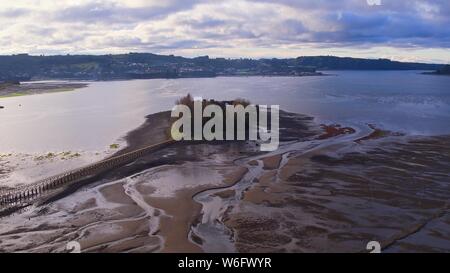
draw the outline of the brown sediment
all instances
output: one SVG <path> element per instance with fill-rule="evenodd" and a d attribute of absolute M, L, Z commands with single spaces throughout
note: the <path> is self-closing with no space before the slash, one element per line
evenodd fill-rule
<path fill-rule="evenodd" d="M 262 160 L 264 165 L 264 169 L 271 170 L 276 169 L 278 168 L 282 158 L 282 155 L 280 154 L 276 154 L 278 155 L 275 155 L 263 158 Z"/>
<path fill-rule="evenodd" d="M 39 252 L 64 252 L 67 242 L 76 241 L 80 243 L 83 252 L 101 252 L 128 251 L 130 246 L 157 248 L 156 238 L 148 235 L 148 219 L 142 217 L 144 211 L 134 204 L 125 205 L 111 202 L 106 207 L 102 206 L 103 201 L 99 202 L 96 197 L 83 199 L 83 192 L 75 194 L 71 201 L 67 202 L 58 201 L 50 206 L 38 207 L 28 216 L 16 214 L 2 220 L 0 227 L 0 245 L 2 250 L 10 252 L 16 251 Z M 139 246 L 139 238 L 146 234 L 146 244 Z M 126 197 L 121 203 L 131 203 L 126 201 Z M 7 221 L 12 223 L 4 225 Z"/>
<path fill-rule="evenodd" d="M 334 151 L 340 148 L 345 147 L 345 144 L 339 143 L 332 145 L 325 148 L 321 148 L 310 151 L 302 154 L 302 156 L 295 156 L 289 159 L 285 165 L 278 171 L 278 173 L 281 179 L 287 181 L 301 169 L 307 169 L 308 164 L 311 163 L 309 159 L 315 156 L 326 154 L 327 152 Z"/>
<path fill-rule="evenodd" d="M 185 190 L 181 190 L 176 193 L 175 198 L 161 198 L 149 197 L 145 199 L 147 203 L 152 206 L 163 210 L 169 217 L 161 216 L 159 229 L 159 233 L 164 239 L 164 244 L 162 252 L 201 252 L 201 248 L 190 242 L 188 236 L 191 225 L 201 210 L 201 205 L 195 202 L 193 202 L 192 197 L 198 189 L 189 189 Z"/>
<path fill-rule="evenodd" d="M 141 219 L 139 220 L 133 220 L 117 222 L 113 222 L 97 225 L 84 231 L 84 235 L 79 242 L 80 242 L 82 248 L 90 252 L 94 251 L 101 252 L 111 252 L 107 245 L 125 238 L 132 238 L 137 235 L 142 234 L 148 233 L 148 223 L 147 219 Z M 123 251 L 126 247 L 119 248 Z"/>
<path fill-rule="evenodd" d="M 242 166 L 236 166 L 233 171 L 226 174 L 225 173 L 224 179 L 225 187 L 228 187 L 233 185 L 240 181 L 243 177 L 248 171 L 248 169 Z"/>
<path fill-rule="evenodd" d="M 259 179 L 259 185 L 265 187 L 276 181 L 276 177 L 275 176 L 278 172 L 278 170 L 272 170 L 270 171 L 264 172 Z"/>
<path fill-rule="evenodd" d="M 378 139 L 389 136 L 404 136 L 404 134 L 398 132 L 394 132 L 387 130 L 383 130 L 378 128 L 374 125 L 372 124 L 368 124 L 369 127 L 373 130 L 370 134 L 360 138 L 356 139 L 355 142 L 359 143 L 363 141 L 369 140 Z"/>
<path fill-rule="evenodd" d="M 149 195 L 154 193 L 155 192 L 155 188 L 153 186 L 143 183 L 138 183 L 140 184 L 136 185 L 136 188 L 139 192 L 140 193 L 144 195 Z"/>
<path fill-rule="evenodd" d="M 272 194 L 280 191 L 284 191 L 284 186 L 283 188 L 280 184 L 279 188 L 276 183 L 276 176 L 279 170 L 269 170 L 264 172 L 259 178 L 258 183 L 254 183 L 250 189 L 244 192 L 243 199 L 244 201 L 248 201 L 257 204 L 265 204 L 271 206 L 277 206 L 282 201 Z"/>
<path fill-rule="evenodd" d="M 258 164 L 259 163 L 255 160 L 253 160 L 247 163 L 251 166 L 257 166 Z"/>
<path fill-rule="evenodd" d="M 83 249 L 88 249 L 87 251 L 105 252 L 135 250 L 127 248 L 134 246 L 141 251 L 158 250 L 158 245 L 154 243 L 157 237 L 149 235 L 148 218 L 140 219 L 145 212 L 124 192 L 123 181 L 98 187 L 98 193 L 102 196 L 100 203 L 98 198 L 91 198 L 85 201 L 70 202 L 65 205 L 65 197 L 71 198 L 72 194 L 78 194 L 78 192 L 68 192 L 44 206 L 33 209 L 32 214 L 33 221 L 25 222 L 18 220 L 18 225 L 23 226 L 22 231 L 17 229 L 13 235 L 7 235 L 8 240 L 13 239 L 14 242 L 22 237 L 24 242 L 17 245 L 9 244 L 4 239 L 6 226 L 0 225 L 0 249 L 4 248 L 13 251 L 19 251 L 27 249 L 31 251 L 47 250 L 58 251 L 64 250 L 65 242 L 77 239 L 81 244 Z M 170 111 L 148 116 L 146 122 L 136 130 L 128 134 L 127 138 L 129 146 L 117 153 L 117 155 L 141 148 L 167 138 L 166 129 L 167 121 L 170 116 Z M 96 178 L 99 180 L 108 177 L 112 180 L 131 174 L 145 167 L 131 164 L 111 171 L 111 177 L 108 172 Z M 148 168 L 162 163 L 158 155 L 150 156 Z M 40 221 L 44 222 L 37 233 L 45 231 L 46 235 L 34 234 L 34 224 Z M 87 192 L 92 193 L 97 186 L 87 186 Z M 147 188 L 141 186 L 142 194 L 150 193 Z M 59 211 L 64 219 L 52 216 Z M 10 215 L 11 219 L 20 218 L 21 214 Z M 78 232 L 85 232 L 80 238 L 76 238 Z M 148 247 L 139 244 L 153 242 Z M 60 230 L 72 235 L 63 236 Z M 109 234 L 102 234 L 109 230 Z M 147 238 L 142 238 L 144 233 Z"/>
<path fill-rule="evenodd" d="M 91 198 L 83 202 L 82 202 L 78 204 L 74 207 L 72 211 L 75 213 L 81 211 L 97 207 L 97 203 L 95 198 Z"/>
<path fill-rule="evenodd" d="M 50 222 L 47 228 L 42 226 L 41 230 L 47 230 L 49 234 L 31 245 L 8 246 L 9 250 L 14 251 L 20 249 L 35 249 L 60 251 L 64 245 L 60 242 L 77 239 L 87 251 L 100 251 L 104 252 L 119 251 L 154 251 L 159 249 L 156 241 L 159 235 L 165 240 L 161 250 L 165 252 L 181 251 L 186 252 L 197 252 L 202 251 L 199 246 L 191 242 L 188 236 L 192 224 L 198 220 L 202 207 L 192 199 L 195 194 L 212 189 L 225 189 L 217 195 L 224 198 L 231 197 L 234 191 L 227 188 L 239 182 L 247 172 L 247 168 L 234 165 L 234 159 L 250 153 L 254 153 L 255 147 L 242 142 L 234 143 L 227 142 L 223 144 L 216 143 L 212 145 L 181 143 L 141 158 L 135 162 L 108 172 L 98 178 L 106 181 L 120 181 L 104 186 L 95 186 L 103 197 L 99 199 L 90 199 L 72 204 L 68 204 L 67 212 L 62 225 Z M 222 183 L 182 189 L 176 192 L 174 196 L 166 198 L 152 197 L 155 189 L 143 183 L 136 184 L 135 188 L 148 204 L 160 211 L 164 211 L 148 217 L 159 217 L 159 230 L 149 235 L 148 219 L 142 219 L 146 212 L 130 198 L 124 191 L 123 183 L 120 179 L 131 176 L 141 171 L 165 164 L 182 164 L 189 161 L 196 164 L 210 160 L 217 161 L 220 167 L 217 171 L 223 175 Z M 163 112 L 148 116 L 146 122 L 137 129 L 126 136 L 129 146 L 120 151 L 116 155 L 140 148 L 167 138 L 167 129 L 169 124 L 170 112 Z M 304 122 L 310 122 L 310 118 L 289 113 L 281 117 L 281 122 L 287 127 L 284 136 L 288 140 L 298 140 L 311 135 Z M 65 203 L 64 199 L 58 200 L 54 199 L 55 203 L 48 204 L 48 208 L 35 213 L 33 222 L 40 221 L 47 223 L 46 216 L 50 219 L 58 210 L 65 211 L 58 206 Z M 19 238 L 29 239 L 27 230 L 34 228 L 24 223 L 24 230 L 13 233 Z M 61 236 L 60 232 L 52 231 L 56 225 L 59 229 L 72 232 L 70 236 Z M 275 169 L 279 163 L 268 161 Z M 106 231 L 110 232 L 101 236 L 95 234 Z M 60 239 L 50 244 L 44 242 L 54 241 L 54 237 Z M 89 185 L 86 191 L 93 192 Z M 201 239 L 195 241 L 201 244 Z M 108 203 L 105 208 L 104 201 Z M 2 234 L 0 225 L 0 238 Z"/>
<path fill-rule="evenodd" d="M 224 199 L 229 198 L 235 195 L 236 193 L 236 191 L 232 189 L 226 189 L 228 190 L 224 190 L 220 192 L 213 194 L 216 196 L 220 197 Z"/>
<path fill-rule="evenodd" d="M 341 125 L 337 124 L 333 124 L 329 125 L 321 124 L 321 128 L 324 130 L 324 133 L 323 133 L 316 138 L 321 140 L 330 138 L 335 137 L 341 135 L 348 134 L 352 134 L 356 132 L 355 129 L 354 129 L 350 127 L 342 127 Z"/>
<path fill-rule="evenodd" d="M 114 154 L 113 156 L 121 155 L 135 150 L 166 141 L 170 139 L 169 131 L 170 125 L 170 111 L 164 111 L 147 116 L 145 122 L 141 126 L 134 130 L 128 133 L 125 138 L 127 141 L 128 146 Z"/>
<path fill-rule="evenodd" d="M 187 188 L 177 191 L 174 197 L 165 198 L 151 197 L 156 189 L 142 182 L 136 185 L 136 189 L 144 198 L 149 205 L 157 209 L 164 211 L 164 215 L 154 215 L 149 217 L 160 217 L 159 229 L 156 233 L 148 235 L 154 241 L 153 237 L 162 236 L 165 243 L 162 247 L 162 252 L 200 252 L 201 248 L 191 242 L 188 237 L 190 227 L 197 218 L 201 210 L 201 205 L 193 201 L 192 197 L 199 192 L 215 187 L 221 187 L 225 188 L 235 184 L 246 174 L 247 168 L 233 165 L 233 168 L 219 168 L 218 172 L 223 175 L 222 185 L 204 185 L 199 187 Z M 178 164 L 186 160 L 197 162 L 204 160 L 203 156 L 207 157 L 216 153 L 220 154 L 225 151 L 238 155 L 242 148 L 230 149 L 221 145 L 212 146 L 213 153 L 206 151 L 202 145 L 185 145 L 181 143 L 170 148 L 173 155 L 162 161 L 160 155 L 167 155 L 167 151 L 161 151 L 142 158 L 133 164 L 121 167 L 105 175 L 102 179 L 116 180 L 130 175 L 139 171 L 164 164 Z M 148 116 L 144 125 L 127 135 L 128 147 L 117 154 L 122 153 L 148 145 L 153 141 L 166 138 L 167 127 L 163 126 L 170 115 L 170 111 Z M 124 251 L 129 247 L 137 245 L 144 240 L 140 234 L 136 238 L 128 238 L 129 227 L 135 226 L 133 221 L 126 225 L 118 227 L 114 224 L 110 224 L 110 228 L 117 228 L 110 235 L 100 240 L 101 242 L 89 240 L 82 243 L 82 247 L 89 247 L 89 250 L 109 252 L 113 250 L 119 250 Z M 121 213 L 116 216 L 136 217 L 144 212 L 124 191 L 123 181 L 100 187 L 99 192 L 107 202 L 118 205 L 122 205 L 111 210 L 107 209 L 104 213 Z M 94 219 L 98 220 L 106 217 L 100 208 L 95 208 L 79 215 L 69 223 L 75 226 L 80 227 L 93 224 Z M 232 164 L 234 157 L 227 155 L 223 164 Z M 142 245 L 132 251 L 144 250 Z M 99 229 L 89 229 L 95 234 Z M 150 249 L 156 250 L 155 246 L 151 244 Z M 149 229 L 141 231 L 145 233 Z M 79 207 L 89 207 L 82 205 Z M 235 145 L 243 145 L 243 143 Z"/>
<path fill-rule="evenodd" d="M 236 248 L 241 252 L 249 252 L 253 253 L 264 252 L 283 252 L 283 249 L 276 249 L 276 246 L 288 244 L 292 242 L 292 238 L 289 236 L 275 232 L 280 229 L 280 222 L 276 219 L 260 215 L 260 216 L 242 213 L 244 214 L 237 214 L 226 221 L 227 226 L 238 232 L 237 236 L 237 240 L 235 244 Z"/>
<path fill-rule="evenodd" d="M 283 204 L 283 197 L 281 196 L 274 196 L 274 193 L 278 190 L 274 190 L 272 187 L 264 189 L 263 187 L 259 186 L 255 186 L 250 190 L 246 191 L 244 195 L 243 200 L 246 201 L 256 204 L 263 204 L 268 206 L 275 207 L 279 206 Z M 280 187 L 279 190 L 283 190 L 285 189 Z"/>
<path fill-rule="evenodd" d="M 197 219 L 201 211 L 201 205 L 193 200 L 193 196 L 205 190 L 212 189 L 211 185 L 205 185 L 200 187 L 196 187 L 191 189 L 184 189 L 177 191 L 174 197 L 166 198 L 158 198 L 149 196 L 145 199 L 147 203 L 153 207 L 163 210 L 168 216 L 162 216 L 160 222 L 159 234 L 164 238 L 163 252 L 202 252 L 201 248 L 189 240 L 189 234 L 191 226 Z M 223 183 L 218 187 L 228 187 L 233 185 L 240 181 L 247 172 L 247 169 L 243 167 L 237 167 L 236 169 L 224 174 Z"/>
<path fill-rule="evenodd" d="M 120 183 L 116 183 L 112 185 L 106 186 L 101 188 L 99 191 L 108 202 L 120 204 L 135 204 L 135 203 L 124 191 L 124 182 Z"/>
<path fill-rule="evenodd" d="M 439 137 L 402 139 L 403 142 L 386 141 L 381 145 L 369 146 L 362 150 L 354 150 L 347 147 L 355 147 L 351 142 L 332 145 L 293 157 L 280 170 L 265 171 L 257 182 L 244 193 L 244 200 L 238 212 L 228 213 L 226 225 L 234 231 L 237 250 L 244 252 L 366 252 L 366 244 L 373 240 L 380 241 L 387 251 L 418 251 L 433 252 L 450 250 L 450 237 L 443 236 L 450 227 L 448 204 L 450 193 L 447 188 L 450 178 L 448 174 L 450 158 L 450 136 Z M 430 240 L 416 240 L 425 236 Z"/>
<path fill-rule="evenodd" d="M 287 163 L 280 166 L 281 155 L 262 158 L 264 168 L 242 195 L 242 200 L 232 209 L 227 209 L 223 219 L 226 226 L 233 231 L 235 248 L 241 252 L 364 252 L 368 241 L 391 242 L 389 249 L 400 251 L 450 251 L 449 242 L 450 219 L 444 216 L 439 219 L 449 200 L 450 136 L 425 138 L 382 138 L 378 141 L 361 141 L 357 144 L 351 140 L 327 145 L 308 151 L 291 151 Z M 128 251 L 201 252 L 202 237 L 196 238 L 194 244 L 189 237 L 190 228 L 201 218 L 201 205 L 192 199 L 199 193 L 214 189 L 215 196 L 226 199 L 234 196 L 238 189 L 229 187 L 242 180 L 248 169 L 235 165 L 235 160 L 248 156 L 253 159 L 262 155 L 244 143 L 229 143 L 201 144 L 180 143 L 153 154 L 145 156 L 131 164 L 115 169 L 102 177 L 106 182 L 119 181 L 96 189 L 102 195 L 101 199 L 86 198 L 72 206 L 60 200 L 40 212 L 31 213 L 32 221 L 19 221 L 21 228 L 13 231 L 0 221 L 0 247 L 13 251 L 31 249 L 50 249 L 70 239 L 78 239 L 90 251 Z M 150 180 L 135 184 L 135 189 L 155 211 L 155 215 L 149 215 L 126 194 L 121 179 L 130 178 L 142 171 L 166 164 L 169 169 L 185 163 L 211 168 L 223 176 L 220 182 L 182 188 L 169 197 L 156 197 Z M 166 137 L 164 126 L 157 126 L 167 118 L 167 113 L 148 116 L 146 123 L 128 136 L 131 149 L 143 146 L 156 139 Z M 290 113 L 288 118 L 283 117 L 285 129 L 281 138 L 288 140 L 301 141 L 313 134 L 297 124 L 307 123 L 309 119 L 296 118 Z M 354 133 L 353 129 L 330 124 L 318 138 L 323 140 L 344 134 Z M 45 218 L 64 211 L 63 205 L 69 206 L 68 213 L 56 223 L 46 224 Z M 159 216 L 159 229 L 150 235 L 148 220 Z M 15 247 L 15 236 L 34 243 Z M 251 159 L 249 165 L 259 172 L 258 161 Z M 378 132 L 361 140 L 377 138 L 383 134 Z M 426 236 L 431 240 L 415 240 L 415 235 Z M 34 223 L 40 220 L 44 222 L 38 229 Z M 163 238 L 164 244 L 160 250 L 159 238 Z M 108 202 L 108 206 L 102 206 L 104 201 Z M 234 149 L 229 149 L 233 145 L 239 145 Z M 85 192 L 94 191 L 88 187 Z M 439 223 L 427 225 L 431 221 Z"/>

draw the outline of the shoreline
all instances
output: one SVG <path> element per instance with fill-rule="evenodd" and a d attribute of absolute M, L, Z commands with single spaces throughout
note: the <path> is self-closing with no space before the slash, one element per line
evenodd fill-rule
<path fill-rule="evenodd" d="M 3 87 L 0 86 L 0 99 L 5 98 L 18 97 L 23 96 L 44 94 L 64 92 L 68 92 L 87 87 L 88 85 L 87 83 L 71 82 L 25 82 L 18 84 L 9 84 Z"/>
<path fill-rule="evenodd" d="M 180 233 L 185 235 L 181 236 L 177 231 L 173 234 L 166 229 L 170 226 L 169 221 L 160 227 L 166 232 L 160 231 L 168 238 L 173 238 L 169 241 L 169 245 L 161 251 L 192 251 L 202 245 L 202 241 L 196 232 L 193 232 L 201 219 L 203 213 L 199 212 L 205 210 L 204 203 L 200 207 L 196 206 L 197 207 L 192 214 L 197 214 L 200 218 L 193 222 L 191 217 L 190 223 L 186 220 L 184 223 L 184 231 Z M 285 153 L 282 153 L 275 156 L 271 155 L 262 155 L 263 168 L 267 175 L 258 183 L 250 183 L 248 188 L 244 189 L 242 200 L 246 202 L 254 202 L 259 199 L 259 203 L 260 204 L 270 204 L 270 199 L 261 198 L 260 200 L 257 193 L 253 198 L 251 192 L 255 190 L 253 188 L 261 183 L 265 187 L 269 187 L 273 182 L 274 177 L 278 176 L 277 174 L 284 164 L 290 164 L 289 154 L 286 159 L 282 159 L 281 155 L 285 158 Z M 439 138 L 447 139 L 449 136 L 410 136 L 388 131 L 382 130 L 371 124 L 367 124 L 370 133 L 357 137 L 353 137 L 353 142 L 356 145 L 363 145 L 366 143 L 372 143 L 388 141 L 389 144 L 391 138 L 400 140 L 405 139 L 406 142 L 418 140 L 434 139 Z M 211 191 L 210 196 L 214 195 L 226 200 L 235 194 L 236 194 L 236 190 L 244 177 L 242 174 L 239 179 L 235 180 L 231 185 L 217 186 L 208 186 L 204 188 L 186 192 L 185 194 L 180 193 L 185 197 L 181 198 L 187 202 L 197 202 L 196 197 Z M 356 132 L 350 130 L 342 126 L 327 125 L 330 127 L 322 127 L 323 134 L 315 134 L 317 139 L 322 140 L 333 139 L 337 137 L 354 134 Z M 224 219 L 224 225 L 233 230 L 234 240 L 240 241 L 239 237 L 240 224 L 236 225 L 237 218 L 234 217 L 230 210 L 225 210 Z M 313 158 L 320 155 L 324 152 L 329 152 L 332 150 L 339 150 L 348 146 L 348 142 L 346 141 L 341 144 L 336 143 L 335 146 L 327 147 L 312 155 Z M 179 240 L 185 240 L 188 239 L 198 245 L 195 249 L 191 247 L 186 249 L 182 248 L 172 248 L 176 245 L 178 245 Z M 296 172 L 292 170 L 288 171 L 287 169 L 280 172 L 278 179 L 290 179 L 289 177 L 296 174 Z M 183 214 L 184 213 L 169 208 L 169 214 L 176 218 L 180 217 L 179 213 Z M 397 235 L 391 234 L 391 239 L 378 239 L 383 242 L 390 242 L 389 247 L 393 244 L 392 241 Z M 170 206 L 170 200 L 165 200 L 163 206 L 158 208 Z M 186 229 L 190 225 L 190 233 L 189 238 L 186 237 Z M 153 199 L 152 205 L 158 207 L 158 199 Z M 290 137 L 284 134 L 283 139 L 289 141 Z M 237 243 L 238 251 L 246 251 L 239 247 L 240 243 Z M 323 197 L 327 195 L 326 190 L 323 191 Z M 402 238 L 407 236 L 400 231 Z M 299 115 L 292 113 L 287 113 L 287 115 Z M 290 153 L 295 152 L 295 149 L 287 152 Z M 274 205 L 281 201 L 276 201 L 273 205 L 278 206 L 280 205 Z M 244 166 L 240 164 L 236 164 L 241 168 Z M 292 174 L 291 175 L 287 175 L 286 171 Z M 255 240 L 261 240 L 257 236 Z M 387 243 L 382 243 L 387 247 Z M 302 121 L 309 120 L 308 118 Z M 312 126 L 308 129 L 311 130 Z M 320 126 L 317 123 L 316 126 Z M 330 134 L 330 128 L 332 128 Z M 212 194 L 213 191 L 216 194 Z M 295 165 L 298 166 L 297 162 Z"/>
<path fill-rule="evenodd" d="M 363 235 L 352 229 L 365 225 L 362 216 L 368 211 L 380 217 L 398 217 L 406 227 L 416 224 L 405 218 L 402 209 L 392 205 L 389 215 L 374 209 L 386 202 L 405 200 L 405 193 L 411 200 L 408 204 L 413 207 L 424 204 L 432 210 L 440 207 L 442 203 L 410 196 L 413 191 L 406 186 L 401 192 L 392 191 L 379 181 L 375 185 L 380 193 L 366 190 L 363 180 L 368 179 L 372 180 L 384 173 L 390 173 L 392 179 L 398 176 L 389 168 L 380 174 L 365 175 L 359 178 L 353 166 L 365 162 L 374 162 L 372 168 L 386 168 L 386 163 L 406 155 L 427 141 L 431 142 L 430 154 L 450 140 L 450 136 L 434 137 L 411 137 L 384 131 L 368 124 L 368 131 L 357 131 L 335 124 L 316 124 L 312 117 L 282 111 L 280 128 L 282 132 L 280 149 L 273 153 L 260 153 L 255 145 L 245 142 L 212 142 L 178 143 L 144 156 L 130 164 L 116 168 L 92 179 L 89 184 L 83 184 L 39 207 L 33 208 L 8 216 L 5 221 L 20 222 L 22 215 L 34 217 L 38 223 L 42 221 L 43 231 L 49 231 L 60 219 L 52 213 L 69 210 L 68 219 L 78 219 L 70 229 L 76 233 L 81 243 L 89 251 L 112 252 L 116 251 L 189 252 L 218 251 L 230 251 L 247 252 L 296 252 L 301 251 L 320 252 L 325 240 L 338 250 L 346 252 L 364 251 L 363 241 L 371 239 L 381 240 L 390 249 L 401 247 L 396 238 L 409 238 L 406 232 L 396 226 L 391 228 L 397 232 L 386 232 L 372 227 L 374 233 Z M 145 122 L 125 135 L 127 145 L 113 155 L 120 155 L 167 138 L 169 111 L 147 115 Z M 0 224 L 0 242 L 14 237 L 16 241 L 34 235 L 25 222 L 21 225 L 24 231 L 10 231 Z M 113 215 L 125 224 L 118 225 L 111 219 L 111 236 L 101 236 L 96 239 L 95 234 L 100 234 L 104 221 Z M 339 233 L 348 233 L 352 230 L 361 241 L 342 243 Z M 422 208 L 424 214 L 412 214 L 422 222 L 427 221 L 428 209 Z M 415 172 L 408 164 L 416 166 L 420 157 L 402 166 L 409 173 Z M 46 246 L 62 252 L 64 247 L 56 242 Z M 360 211 L 359 207 L 369 200 L 374 204 Z M 368 151 L 381 148 L 387 151 L 378 155 Z M 341 187 L 349 182 L 352 186 L 345 192 Z M 388 154 L 409 144 L 396 155 Z M 427 168 L 442 168 L 437 165 L 426 163 Z M 320 173 L 337 183 L 324 181 Z M 31 249 L 44 249 L 37 242 Z M 317 220 L 304 222 L 303 217 Z M 98 219 L 92 216 L 96 213 L 103 216 Z M 383 225 L 374 220 L 370 225 Z M 90 230 L 90 235 L 83 236 L 85 230 Z M 377 161 L 385 152 L 387 157 Z M 210 245 L 214 237 L 217 245 Z M 281 215 L 293 215 L 288 219 Z M 340 230 L 338 226 L 348 227 Z M 443 170 L 436 169 L 435 174 Z M 329 219 L 324 222 L 317 219 Z"/>
<path fill-rule="evenodd" d="M 6 98 L 53 93 L 68 92 L 87 87 L 89 83 L 96 82 L 132 81 L 137 80 L 166 80 L 189 79 L 225 78 L 229 77 L 234 78 L 263 77 L 290 77 L 294 78 L 320 76 L 338 76 L 335 74 L 328 74 L 320 72 L 306 75 L 218 75 L 214 77 L 189 77 L 167 78 L 141 78 L 129 79 L 125 78 L 121 79 L 94 80 L 90 79 L 47 79 L 27 81 L 22 82 L 18 85 L 14 84 L 9 84 L 4 87 L 0 86 L 0 99 Z"/>

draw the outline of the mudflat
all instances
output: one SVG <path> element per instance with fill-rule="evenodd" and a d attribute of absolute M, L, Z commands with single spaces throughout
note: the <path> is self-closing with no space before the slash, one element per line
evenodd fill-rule
<path fill-rule="evenodd" d="M 281 144 L 277 152 L 261 153 L 256 142 L 179 142 L 138 159 L 134 162 L 110 171 L 74 192 L 43 206 L 32 207 L 3 218 L 0 222 L 0 247 L 1 251 L 63 252 L 68 241 L 77 240 L 86 252 L 350 252 L 365 252 L 367 243 L 374 240 L 379 241 L 386 252 L 427 252 L 450 251 L 449 177 L 450 161 L 450 136 L 422 137 L 407 136 L 391 132 L 382 132 L 373 125 L 362 128 L 349 128 L 338 125 L 316 125 L 311 117 L 282 111 L 280 120 Z M 167 139 L 169 111 L 148 116 L 143 125 L 127 135 L 128 146 L 119 154 Z"/>
<path fill-rule="evenodd" d="M 85 83 L 59 82 L 31 82 L 29 83 L 25 82 L 20 84 L 12 83 L 4 83 L 0 84 L 0 97 L 7 97 L 18 96 L 39 94 L 57 92 L 71 91 L 77 89 L 82 88 L 88 85 Z"/>

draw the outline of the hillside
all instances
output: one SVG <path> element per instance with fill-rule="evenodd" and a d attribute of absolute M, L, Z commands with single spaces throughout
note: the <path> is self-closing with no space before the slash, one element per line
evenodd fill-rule
<path fill-rule="evenodd" d="M 121 79 L 158 78 L 203 77 L 226 76 L 250 76 L 254 75 L 275 76 L 295 76 L 318 75 L 317 70 L 432 70 L 440 69 L 443 65 L 418 63 L 407 63 L 392 61 L 385 59 L 368 59 L 344 58 L 329 56 L 302 57 L 286 59 L 237 59 L 211 58 L 204 56 L 193 58 L 188 58 L 171 55 L 160 55 L 148 53 L 129 53 L 131 54 L 108 55 L 68 55 L 46 56 L 34 56 L 26 54 L 22 54 L 7 56 L 0 56 L 0 81 L 20 81 L 32 79 L 75 79 L 98 80 Z"/>

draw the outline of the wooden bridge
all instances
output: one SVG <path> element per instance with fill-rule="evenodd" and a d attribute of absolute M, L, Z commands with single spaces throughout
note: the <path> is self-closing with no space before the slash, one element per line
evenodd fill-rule
<path fill-rule="evenodd" d="M 30 185 L 26 185 L 12 189 L 4 190 L 0 192 L 0 211 L 11 209 L 17 207 L 22 207 L 32 203 L 41 197 L 56 190 L 69 186 L 86 178 L 95 176 L 104 172 L 131 162 L 143 156 L 148 153 L 167 146 L 175 142 L 174 140 L 168 140 L 120 155 L 105 159 L 101 161 L 51 177 L 39 181 Z"/>

